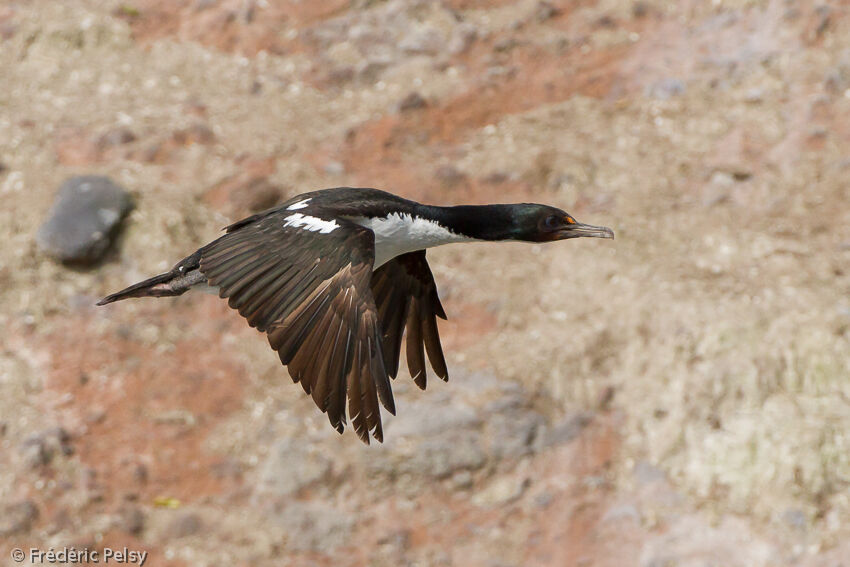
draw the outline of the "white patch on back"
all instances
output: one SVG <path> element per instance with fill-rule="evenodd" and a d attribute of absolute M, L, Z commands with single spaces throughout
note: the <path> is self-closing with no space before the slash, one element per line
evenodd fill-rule
<path fill-rule="evenodd" d="M 307 207 L 307 203 L 311 200 L 311 198 L 307 198 L 307 199 L 302 200 L 295 203 L 287 207 L 287 210 L 295 210 L 302 209 L 306 207 Z"/>
<path fill-rule="evenodd" d="M 352 222 L 372 230 L 375 235 L 375 259 L 373 269 L 376 269 L 391 259 L 402 254 L 450 243 L 477 240 L 472 238 L 452 232 L 435 221 L 412 216 L 408 214 L 393 213 L 384 218 L 373 218 L 359 217 L 351 218 Z"/>
<path fill-rule="evenodd" d="M 331 232 L 340 227 L 335 220 L 328 221 L 315 217 L 299 213 L 295 213 L 285 218 L 284 226 L 288 227 L 292 226 L 314 232 L 318 232 L 326 234 Z"/>

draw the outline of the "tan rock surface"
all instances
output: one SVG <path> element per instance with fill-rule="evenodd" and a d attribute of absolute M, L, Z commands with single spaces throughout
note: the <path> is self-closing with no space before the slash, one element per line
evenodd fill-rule
<path fill-rule="evenodd" d="M 762 0 L 702 2 L 591 0 L 316 2 L 291 0 L 36 0 L 0 5 L 0 451 L 1 547 L 128 547 L 150 551 L 149 565 L 642 565 L 835 565 L 850 560 L 850 206 L 850 12 L 845 4 Z M 279 365 L 263 339 L 213 296 L 127 302 L 95 310 L 96 298 L 168 267 L 264 199 L 336 185 L 370 185 L 429 202 L 539 201 L 561 206 L 581 220 L 615 228 L 617 241 L 451 246 L 428 253 L 450 320 L 440 325 L 453 379 L 419 392 L 404 373 L 397 379 L 399 418 L 387 417 L 387 443 L 365 448 L 350 434 L 339 437 Z M 136 205 L 108 262 L 94 271 L 68 270 L 40 254 L 33 239 L 60 183 L 69 176 L 106 174 L 132 193 Z M 290 442 L 309 466 L 283 482 L 273 480 L 298 466 L 284 457 Z M 426 103 L 404 104 L 414 92 Z"/>

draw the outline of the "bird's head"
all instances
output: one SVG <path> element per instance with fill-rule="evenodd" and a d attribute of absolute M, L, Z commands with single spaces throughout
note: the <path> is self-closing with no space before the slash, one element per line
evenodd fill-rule
<path fill-rule="evenodd" d="M 569 239 L 581 237 L 614 238 L 614 233 L 610 228 L 579 223 L 567 212 L 551 206 L 535 204 L 525 204 L 515 206 L 513 217 L 513 239 L 534 242 L 544 242 Z"/>

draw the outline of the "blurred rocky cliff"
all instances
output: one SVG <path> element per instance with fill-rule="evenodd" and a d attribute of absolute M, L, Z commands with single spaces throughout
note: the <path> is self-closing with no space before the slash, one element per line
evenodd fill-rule
<path fill-rule="evenodd" d="M 150 551 L 149 565 L 768 566 L 832 566 L 850 562 L 850 11 L 848 3 L 775 0 L 493 0 L 389 1 L 347 0 L 13 0 L 0 3 L 0 541 L 3 547 L 124 547 Z M 92 306 L 103 295 L 167 268 L 236 219 L 303 191 L 340 185 L 379 187 L 417 200 L 443 204 L 536 201 L 563 207 L 582 221 L 614 227 L 618 240 L 446 247 L 428 253 L 450 319 L 440 326 L 452 378 L 419 391 L 403 371 L 396 381 L 398 417 L 386 417 L 386 443 L 365 448 L 351 432 L 339 437 L 288 376 L 262 338 L 213 295 Z M 67 181 L 109 185 L 105 213 L 65 222 L 56 191 Z M 52 217 L 54 229 L 83 226 L 97 239 L 76 241 L 39 227 Z"/>

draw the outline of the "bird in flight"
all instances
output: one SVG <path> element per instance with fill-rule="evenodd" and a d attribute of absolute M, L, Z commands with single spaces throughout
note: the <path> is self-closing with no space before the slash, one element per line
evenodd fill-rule
<path fill-rule="evenodd" d="M 582 224 L 561 209 L 539 204 L 511 204 L 428 206 L 376 189 L 340 187 L 302 194 L 274 208 L 246 218 L 226 227 L 226 233 L 177 263 L 172 269 L 101 299 L 99 306 L 127 298 L 177 296 L 194 287 L 210 286 L 248 321 L 249 325 L 264 333 L 294 381 L 299 382 L 339 433 L 345 429 L 347 399 L 348 416 L 358 437 L 368 445 L 371 436 L 380 441 L 384 440 L 378 401 L 394 416 L 395 407 L 389 379 L 397 376 L 405 328 L 407 365 L 417 387 L 426 389 L 425 353 L 434 371 L 444 381 L 449 377 L 438 334 L 436 318 L 446 319 L 426 257 L 425 249 L 454 242 L 491 241 L 547 242 L 582 237 L 614 238 L 612 229 Z"/>

